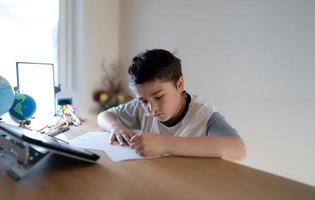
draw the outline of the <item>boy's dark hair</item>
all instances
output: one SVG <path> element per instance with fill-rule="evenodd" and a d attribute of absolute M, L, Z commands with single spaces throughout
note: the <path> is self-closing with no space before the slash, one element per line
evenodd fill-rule
<path fill-rule="evenodd" d="M 176 85 L 182 73 L 180 60 L 168 51 L 161 49 L 154 49 L 150 50 L 147 50 L 138 54 L 137 56 L 133 58 L 132 63 L 128 70 L 129 78 L 129 82 L 130 86 L 144 83 L 150 81 L 156 80 L 167 81 L 172 81 Z"/>

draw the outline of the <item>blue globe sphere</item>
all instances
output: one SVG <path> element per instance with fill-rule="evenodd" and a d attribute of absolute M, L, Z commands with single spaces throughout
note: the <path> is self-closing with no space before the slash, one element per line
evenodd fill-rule
<path fill-rule="evenodd" d="M 16 94 L 15 97 L 14 102 L 10 110 L 9 111 L 10 116 L 15 120 L 20 121 L 28 120 L 29 118 L 33 116 L 36 110 L 36 103 L 34 99 L 30 96 L 25 94 Z"/>
<path fill-rule="evenodd" d="M 1 76 L 0 77 L 0 116 L 4 114 L 9 111 L 9 110 L 13 104 L 14 100 L 14 96 L 12 88 L 7 80 Z"/>

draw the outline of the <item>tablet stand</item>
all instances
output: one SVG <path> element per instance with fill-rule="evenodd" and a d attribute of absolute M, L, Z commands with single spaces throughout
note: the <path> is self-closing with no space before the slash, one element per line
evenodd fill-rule
<path fill-rule="evenodd" d="M 10 137 L 6 135 L 2 135 L 2 133 L 0 133 L 0 157 L 1 155 L 7 158 L 14 163 L 7 171 L 8 175 L 12 177 L 16 181 L 20 179 L 26 175 L 33 168 L 41 161 L 50 154 L 49 151 L 40 147 L 36 147 L 27 143 L 26 142 L 11 138 Z"/>

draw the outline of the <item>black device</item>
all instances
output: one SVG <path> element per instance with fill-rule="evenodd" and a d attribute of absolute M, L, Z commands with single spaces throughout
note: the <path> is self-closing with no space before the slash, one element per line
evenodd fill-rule
<path fill-rule="evenodd" d="M 2 130 L 0 133 L 12 137 L 16 140 L 44 148 L 51 152 L 59 154 L 77 159 L 86 161 L 91 162 L 95 162 L 101 157 L 96 154 L 87 150 L 80 148 L 72 146 L 66 142 L 57 138 L 53 137 L 54 136 L 45 135 L 32 131 L 26 129 L 0 122 L 0 130 Z"/>

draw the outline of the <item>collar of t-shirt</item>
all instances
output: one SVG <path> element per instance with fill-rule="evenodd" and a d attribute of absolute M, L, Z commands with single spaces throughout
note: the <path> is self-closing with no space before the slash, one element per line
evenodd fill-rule
<path fill-rule="evenodd" d="M 185 116 L 188 110 L 190 102 L 191 102 L 191 98 L 190 94 L 189 94 L 185 91 L 183 91 L 183 94 L 186 101 L 185 107 L 181 114 L 179 115 L 177 119 L 174 120 L 170 120 L 162 122 L 161 123 L 168 127 L 170 127 L 174 126 L 182 120 Z"/>

